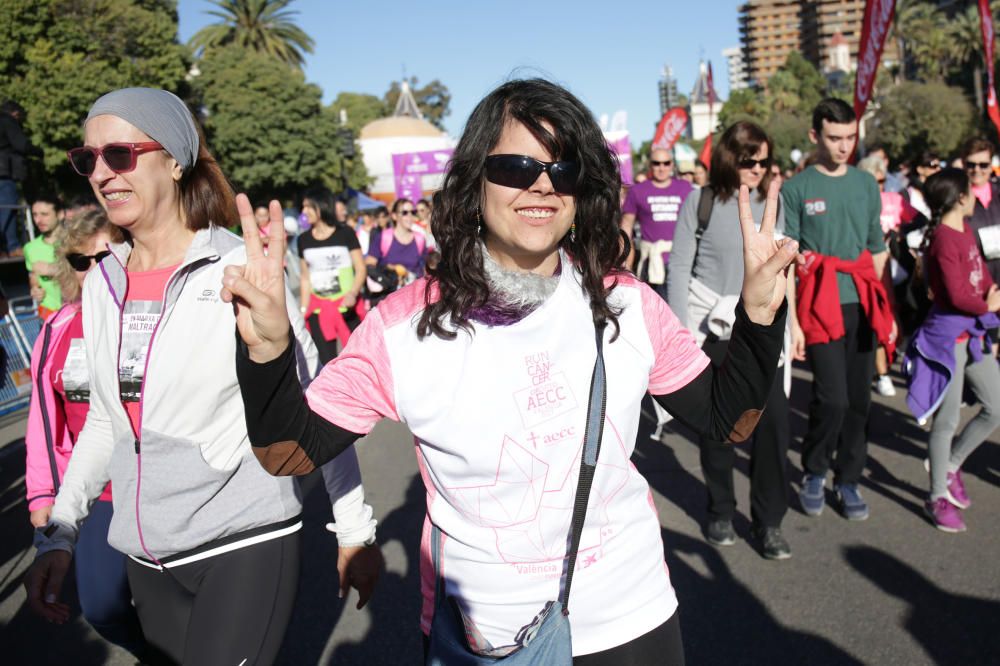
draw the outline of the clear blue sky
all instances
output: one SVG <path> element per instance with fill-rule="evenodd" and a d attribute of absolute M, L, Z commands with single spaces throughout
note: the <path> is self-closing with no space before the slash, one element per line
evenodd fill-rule
<path fill-rule="evenodd" d="M 449 132 L 457 137 L 474 105 L 491 89 L 513 75 L 541 75 L 568 87 L 598 115 L 626 109 L 633 145 L 651 138 L 659 115 L 657 83 L 664 64 L 672 65 L 681 93 L 689 94 L 697 76 L 699 58 L 712 61 L 717 91 L 724 99 L 728 94 L 727 70 L 721 49 L 738 44 L 737 6 L 744 0 L 703 0 L 695 3 L 672 0 L 550 0 L 519 2 L 482 0 L 297 0 L 291 7 L 299 12 L 297 21 L 316 42 L 315 53 L 306 56 L 306 79 L 321 86 L 327 104 L 342 90 L 380 95 L 405 72 L 425 82 L 440 78 L 452 94 L 451 113 L 444 121 Z M 205 0 L 179 0 L 180 38 L 185 41 L 213 19 L 204 12 L 213 6 Z"/>

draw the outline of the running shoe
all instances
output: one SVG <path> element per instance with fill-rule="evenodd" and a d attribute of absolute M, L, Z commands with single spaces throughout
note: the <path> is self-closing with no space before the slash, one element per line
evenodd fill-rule
<path fill-rule="evenodd" d="M 955 506 L 960 509 L 968 509 L 971 505 L 971 501 L 966 492 L 961 476 L 961 471 L 957 469 L 956 473 L 948 472 L 947 477 L 947 499 Z"/>
<path fill-rule="evenodd" d="M 786 539 L 784 538 L 780 527 L 752 527 L 752 536 L 760 543 L 762 553 L 765 558 L 771 560 L 781 560 L 790 558 L 792 556 L 790 547 Z"/>
<path fill-rule="evenodd" d="M 731 520 L 720 519 L 710 521 L 706 529 L 706 537 L 709 542 L 717 546 L 729 546 L 735 543 L 735 532 Z"/>
<path fill-rule="evenodd" d="M 807 473 L 804 477 L 802 482 L 802 486 L 799 492 L 800 503 L 804 511 L 807 515 L 815 517 L 821 515 L 825 504 L 825 475 L 816 475 Z"/>
<path fill-rule="evenodd" d="M 940 497 L 935 500 L 928 500 L 924 506 L 925 512 L 936 528 L 942 531 L 950 533 L 955 533 L 965 531 L 966 527 L 960 511 L 945 497 Z"/>
<path fill-rule="evenodd" d="M 879 375 L 875 385 L 875 391 L 880 395 L 888 397 L 891 397 L 897 394 L 891 379 L 888 375 Z"/>
<path fill-rule="evenodd" d="M 861 521 L 866 520 L 869 516 L 869 508 L 860 493 L 857 484 L 837 484 L 835 488 L 843 516 L 847 519 L 853 521 Z"/>

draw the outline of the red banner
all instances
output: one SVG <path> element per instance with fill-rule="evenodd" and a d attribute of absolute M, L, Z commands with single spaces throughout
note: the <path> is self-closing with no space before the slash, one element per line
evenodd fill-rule
<path fill-rule="evenodd" d="M 987 69 L 988 88 L 986 101 L 988 115 L 1000 133 L 1000 109 L 998 105 L 994 76 L 994 54 L 995 36 L 992 17 L 988 0 L 979 0 L 978 4 L 981 23 L 981 31 L 983 39 L 985 64 Z"/>
<path fill-rule="evenodd" d="M 709 61 L 707 74 L 708 92 L 709 114 L 709 130 L 699 158 L 702 163 L 708 168 L 711 164 L 712 144 L 712 134 L 715 122 L 713 117 L 715 100 L 715 96 L 713 76 L 711 63 Z"/>
<path fill-rule="evenodd" d="M 660 148 L 670 150 L 684 131 L 688 122 L 688 116 L 685 110 L 679 107 L 675 107 L 664 114 L 658 126 L 653 140 L 652 147 L 654 149 Z"/>
<path fill-rule="evenodd" d="M 867 0 L 866 4 L 858 56 L 854 105 L 855 113 L 860 121 L 867 107 L 875 81 L 887 33 L 891 25 L 894 13 L 895 0 Z"/>

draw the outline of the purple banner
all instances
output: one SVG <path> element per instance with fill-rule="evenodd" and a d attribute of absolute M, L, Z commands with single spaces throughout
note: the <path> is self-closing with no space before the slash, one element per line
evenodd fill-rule
<path fill-rule="evenodd" d="M 397 198 L 406 198 L 414 201 L 422 197 L 422 176 L 442 174 L 446 172 L 454 149 L 446 149 L 395 154 L 392 155 L 393 171 L 395 182 L 395 190 Z"/>

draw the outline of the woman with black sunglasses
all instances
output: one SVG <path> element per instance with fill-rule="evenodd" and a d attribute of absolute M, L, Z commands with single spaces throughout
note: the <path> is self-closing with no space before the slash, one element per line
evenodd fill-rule
<path fill-rule="evenodd" d="M 49 521 L 53 504 L 89 411 L 90 386 L 83 336 L 83 314 L 80 296 L 84 279 L 93 266 L 108 254 L 107 245 L 112 239 L 121 240 L 118 229 L 110 225 L 103 211 L 90 211 L 63 222 L 56 234 L 57 256 L 53 276 L 62 294 L 64 305 L 47 319 L 34 347 L 31 364 L 33 381 L 25 441 L 26 455 L 25 483 L 31 525 L 36 528 L 44 527 Z M 88 518 L 80 528 L 76 551 L 75 568 L 79 601 L 85 618 L 101 636 L 143 659 L 144 641 L 126 575 L 126 557 L 108 545 L 108 533 L 113 512 L 111 490 L 108 485 L 93 505 Z"/>
<path fill-rule="evenodd" d="M 392 226 L 372 235 L 366 260 L 369 265 L 396 271 L 400 276 L 400 284 L 407 284 L 418 278 L 423 276 L 427 250 L 427 240 L 422 230 L 415 226 L 417 211 L 412 201 L 402 197 L 394 202 L 391 209 Z"/>
<path fill-rule="evenodd" d="M 785 269 L 796 259 L 796 245 L 774 240 L 777 188 L 770 190 L 760 232 L 755 231 L 746 190 L 740 196 L 746 274 L 727 364 L 717 372 L 661 298 L 631 274 L 618 269 L 629 249 L 617 226 L 620 180 L 618 165 L 590 111 L 564 88 L 542 80 L 515 80 L 500 86 L 477 105 L 455 150 L 434 218 L 442 259 L 428 276 L 394 293 L 369 314 L 344 350 L 308 389 L 308 404 L 294 382 L 284 295 L 274 282 L 282 266 L 249 242 L 247 264 L 227 268 L 223 296 L 236 303 L 239 332 L 245 344 L 237 358 L 250 439 L 272 474 L 303 474 L 336 455 L 383 417 L 404 421 L 414 434 L 428 501 L 421 558 L 423 617 L 430 663 L 447 663 L 445 632 L 458 631 L 462 654 L 497 655 L 527 650 L 534 663 L 557 663 L 536 651 L 543 633 L 577 664 L 678 664 L 683 662 L 676 599 L 663 558 L 660 525 L 647 482 L 629 462 L 639 424 L 640 403 L 647 390 L 680 419 L 717 440 L 742 441 L 752 429 L 774 379 L 784 326 Z M 600 451 L 582 466 L 595 472 L 578 548 L 568 615 L 550 612 L 567 579 L 567 548 L 584 440 L 604 429 Z M 457 604 L 435 603 L 435 558 L 448 596 Z M 240 212 L 247 239 L 257 237 L 252 212 L 244 206 Z"/>
<path fill-rule="evenodd" d="M 163 90 L 133 88 L 110 92 L 95 102 L 84 125 L 84 147 L 68 152 L 73 168 L 88 179 L 96 197 L 125 241 L 112 244 L 83 287 L 84 333 L 90 389 L 90 408 L 47 522 L 34 535 L 39 554 L 25 579 L 29 607 L 52 622 L 66 622 L 70 609 L 57 598 L 83 523 L 110 479 L 114 492 L 114 512 L 107 538 L 112 547 L 127 555 L 127 575 L 148 649 L 143 661 L 156 663 L 213 664 L 270 663 L 278 652 L 292 609 L 298 581 L 301 516 L 300 490 L 293 481 L 266 475 L 248 445 L 243 407 L 233 361 L 236 354 L 233 308 L 219 294 L 224 265 L 245 258 L 244 242 L 224 228 L 238 217 L 230 187 L 205 144 L 191 112 L 179 98 Z M 363 500 L 356 458 L 351 452 L 336 468 L 324 467 L 341 547 L 337 558 L 342 582 L 359 587 L 366 602 L 380 559 L 373 544 L 374 522 Z M 296 381 L 309 382 L 316 367 L 316 353 L 297 310 L 288 308 Z M 281 210 L 274 203 L 269 213 L 281 242 L 273 256 L 284 265 L 284 230 Z M 287 291 L 283 271 L 274 287 Z M 253 216 L 248 200 L 242 196 L 240 203 Z"/>
<path fill-rule="evenodd" d="M 684 325 L 688 327 L 716 366 L 723 362 L 729 343 L 734 312 L 743 284 L 743 239 L 736 229 L 739 189 L 745 185 L 751 192 L 750 206 L 756 220 L 762 217 L 769 185 L 775 178 L 772 171 L 773 142 L 763 129 L 754 123 L 741 121 L 726 128 L 712 154 L 709 185 L 687 199 L 680 213 L 668 279 L 668 304 Z M 765 410 L 753 437 L 750 463 L 752 536 L 767 559 L 786 559 L 792 554 L 780 526 L 788 507 L 787 453 L 790 437 L 787 400 L 783 380 L 773 382 Z M 720 547 L 734 544 L 736 535 L 732 522 L 737 504 L 733 486 L 735 451 L 730 444 L 701 437 L 699 452 L 708 495 L 708 522 L 704 531 L 709 542 Z M 783 217 L 779 209 L 775 234 L 783 228 Z"/>

